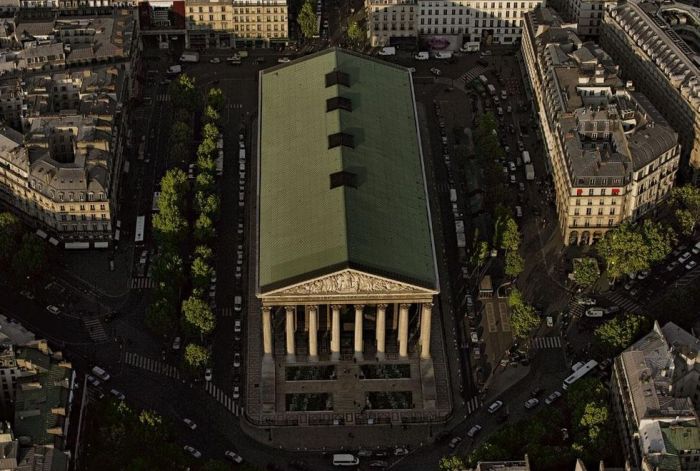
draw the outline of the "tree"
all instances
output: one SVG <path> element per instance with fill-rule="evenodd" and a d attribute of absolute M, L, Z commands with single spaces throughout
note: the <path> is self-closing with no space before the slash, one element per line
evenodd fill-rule
<path fill-rule="evenodd" d="M 215 110 L 220 112 L 224 107 L 225 100 L 223 92 L 220 88 L 209 88 L 207 95 L 207 106 L 211 107 Z"/>
<path fill-rule="evenodd" d="M 439 467 L 440 471 L 460 471 L 466 467 L 462 459 L 457 456 L 448 456 L 440 458 Z"/>
<path fill-rule="evenodd" d="M 202 136 L 204 140 L 210 140 L 215 143 L 218 139 L 220 133 L 218 127 L 210 123 L 203 126 L 202 131 Z"/>
<path fill-rule="evenodd" d="M 204 119 L 207 124 L 218 124 L 220 120 L 220 115 L 218 111 L 212 106 L 208 105 L 205 109 L 203 115 L 204 113 Z"/>
<path fill-rule="evenodd" d="M 521 241 L 521 237 L 517 223 L 510 215 L 504 220 L 504 229 L 502 234 L 501 245 L 502 248 L 509 251 L 517 251 L 520 245 Z"/>
<path fill-rule="evenodd" d="M 577 258 L 573 260 L 573 278 L 575 283 L 584 288 L 589 288 L 593 286 L 600 276 L 600 272 L 597 260 L 591 257 L 585 257 L 581 258 Z"/>
<path fill-rule="evenodd" d="M 590 377 L 582 379 L 571 385 L 566 396 L 567 402 L 571 411 L 571 420 L 573 428 L 571 432 L 573 439 L 572 449 L 580 456 L 591 459 L 598 450 L 603 449 L 610 437 L 611 426 L 607 392 L 600 379 Z"/>
<path fill-rule="evenodd" d="M 21 222 L 16 216 L 8 212 L 0 213 L 0 260 L 10 260 L 17 250 L 23 229 Z"/>
<path fill-rule="evenodd" d="M 207 194 L 204 192 L 197 192 L 195 195 L 195 206 L 196 210 L 200 213 L 209 215 L 213 220 L 218 215 L 219 209 L 219 196 L 212 194 Z"/>
<path fill-rule="evenodd" d="M 44 242 L 39 239 L 32 234 L 26 232 L 22 237 L 19 247 L 13 256 L 12 261 L 12 266 L 15 273 L 21 280 L 39 275 L 43 271 L 47 257 Z"/>
<path fill-rule="evenodd" d="M 356 20 L 351 20 L 348 26 L 347 33 L 348 38 L 354 46 L 362 46 L 366 38 L 366 32 L 359 24 Z"/>
<path fill-rule="evenodd" d="M 311 0 L 306 0 L 301 9 L 298 15 L 297 21 L 300 27 L 302 34 L 305 38 L 310 38 L 317 34 L 317 18 Z"/>
<path fill-rule="evenodd" d="M 690 237 L 693 235 L 694 231 L 697 221 L 692 212 L 686 209 L 678 209 L 674 211 L 675 225 L 677 229 L 680 234 L 686 237 Z"/>
<path fill-rule="evenodd" d="M 212 267 L 208 264 L 206 260 L 200 257 L 196 257 L 193 261 L 191 268 L 193 287 L 201 289 L 205 289 L 209 285 L 213 272 Z"/>
<path fill-rule="evenodd" d="M 207 335 L 214 330 L 216 324 L 214 315 L 209 305 L 201 299 L 193 296 L 191 296 L 182 303 L 182 312 L 187 323 L 189 325 L 197 330 L 203 335 Z"/>
<path fill-rule="evenodd" d="M 197 109 L 197 91 L 195 87 L 195 79 L 186 74 L 182 74 L 170 84 L 169 94 L 174 108 L 179 109 L 184 109 L 193 112 Z"/>
<path fill-rule="evenodd" d="M 595 338 L 611 351 L 611 353 L 616 353 L 626 348 L 643 333 L 649 330 L 650 324 L 649 320 L 644 316 L 628 313 L 629 314 L 619 315 L 607 321 L 598 327 L 595 331 Z"/>
<path fill-rule="evenodd" d="M 525 303 L 521 293 L 517 288 L 513 288 L 509 294 L 507 302 L 511 310 L 511 326 L 514 336 L 521 339 L 527 338 L 532 330 L 539 325 L 540 321 L 539 317 L 537 316 L 533 307 Z"/>
<path fill-rule="evenodd" d="M 195 257 L 201 258 L 208 263 L 213 257 L 213 251 L 209 246 L 205 245 L 199 245 L 195 247 L 194 253 Z"/>
<path fill-rule="evenodd" d="M 197 162 L 199 166 L 200 160 L 205 161 L 205 159 L 214 159 L 214 153 L 216 150 L 216 142 L 213 140 L 204 138 L 198 147 L 197 152 Z M 202 171 L 201 167 L 199 171 Z"/>
<path fill-rule="evenodd" d="M 197 241 L 204 242 L 209 240 L 214 237 L 215 231 L 213 222 L 210 216 L 205 213 L 201 213 L 197 219 L 195 223 L 194 236 Z"/>
<path fill-rule="evenodd" d="M 183 262 L 180 255 L 168 249 L 164 249 L 156 256 L 153 262 L 153 279 L 158 283 L 165 283 L 174 284 L 178 286 L 184 282 Z"/>
<path fill-rule="evenodd" d="M 195 182 L 195 191 L 204 191 L 211 192 L 213 189 L 215 184 L 214 177 L 216 166 L 215 160 L 210 156 L 199 156 L 198 154 L 197 165 L 200 172 L 197 176 Z"/>
<path fill-rule="evenodd" d="M 153 216 L 152 223 L 154 231 L 161 242 L 174 242 L 178 240 L 182 237 L 187 226 L 187 222 L 183 216 L 184 196 L 187 190 L 187 177 L 183 171 L 177 168 L 167 171 L 161 181 L 161 193 L 158 204 L 159 208 L 159 212 Z"/>
<path fill-rule="evenodd" d="M 516 250 L 506 252 L 505 261 L 505 274 L 512 278 L 515 278 L 520 275 L 524 269 L 524 260 L 517 250 Z"/>
<path fill-rule="evenodd" d="M 191 343 L 186 346 L 184 356 L 185 363 L 190 367 L 196 369 L 204 367 L 209 361 L 209 354 L 208 350 L 204 347 L 197 344 Z"/>
<path fill-rule="evenodd" d="M 635 273 L 649 269 L 652 264 L 664 259 L 670 252 L 674 234 L 668 229 L 663 228 L 660 224 L 647 220 L 638 228 L 626 221 L 616 228 L 606 233 L 605 237 L 597 244 L 597 252 L 605 261 L 610 278 L 616 279 L 626 273 Z"/>
<path fill-rule="evenodd" d="M 177 121 L 171 126 L 170 133 L 170 145 L 172 146 L 178 143 L 189 143 L 192 141 L 193 133 L 192 129 L 189 125 L 184 122 Z"/>

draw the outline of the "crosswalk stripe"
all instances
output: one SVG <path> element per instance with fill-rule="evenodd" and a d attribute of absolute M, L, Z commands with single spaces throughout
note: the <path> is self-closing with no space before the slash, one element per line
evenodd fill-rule
<path fill-rule="evenodd" d="M 156 287 L 156 283 L 153 279 L 145 277 L 130 278 L 130 289 L 150 289 Z"/>
<path fill-rule="evenodd" d="M 561 341 L 561 337 L 557 336 L 551 336 L 547 337 L 536 337 L 532 339 L 532 344 L 533 348 L 543 349 L 550 348 L 560 348 L 562 344 Z"/>
<path fill-rule="evenodd" d="M 125 361 L 127 365 L 142 369 L 159 374 L 178 379 L 180 376 L 177 368 L 172 365 L 147 357 L 138 354 L 133 352 L 127 352 L 125 356 Z"/>
<path fill-rule="evenodd" d="M 225 408 L 237 416 L 239 415 L 239 409 L 236 402 L 232 397 L 228 395 L 221 389 L 212 383 L 208 381 L 205 386 L 205 391 L 221 404 Z"/>
<path fill-rule="evenodd" d="M 473 397 L 466 403 L 467 413 L 468 414 L 470 414 L 477 410 L 480 406 L 480 402 L 479 397 Z"/>
<path fill-rule="evenodd" d="M 224 307 L 219 310 L 220 316 L 225 317 L 232 317 L 233 315 L 233 308 L 231 307 Z"/>
<path fill-rule="evenodd" d="M 469 83 L 480 75 L 487 70 L 485 67 L 481 66 L 475 66 L 467 72 L 461 76 L 461 79 L 465 81 L 465 83 Z"/>
<path fill-rule="evenodd" d="M 96 342 L 103 342 L 109 339 L 107 335 L 103 325 L 98 318 L 89 318 L 87 319 L 83 318 L 83 323 L 86 328 L 91 339 Z"/>

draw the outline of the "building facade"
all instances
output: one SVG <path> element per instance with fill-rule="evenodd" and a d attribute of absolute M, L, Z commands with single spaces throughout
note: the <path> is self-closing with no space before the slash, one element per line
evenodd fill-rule
<path fill-rule="evenodd" d="M 432 366 L 444 360 L 438 319 L 433 305 L 439 292 L 427 192 L 410 74 L 406 69 L 343 50 L 328 49 L 293 63 L 264 70 L 260 76 L 257 214 L 256 292 L 249 308 L 249 358 L 248 371 L 258 375 L 248 382 L 246 417 L 254 424 L 304 425 L 381 424 L 442 420 L 450 411 L 450 398 L 436 391 L 435 383 L 447 381 L 446 373 Z M 303 378 L 318 380 L 313 388 L 304 390 Z M 303 132 L 289 123 L 303 123 Z M 402 378 L 394 387 L 388 378 Z M 390 125 L 382 116 L 394 116 Z"/>
<path fill-rule="evenodd" d="M 581 41 L 575 31 L 575 25 L 565 25 L 552 9 L 544 8 L 527 14 L 523 43 L 523 57 L 528 71 L 555 185 L 558 221 L 565 244 L 590 244 L 604 236 L 606 232 L 626 220 L 636 220 L 654 208 L 669 195 L 679 165 L 680 151 L 677 135 L 646 97 L 621 81 L 618 67 L 598 45 Z"/>
<path fill-rule="evenodd" d="M 577 25 L 577 32 L 580 37 L 591 39 L 595 39 L 599 36 L 601 24 L 605 9 L 607 5 L 617 3 L 613 0 L 555 0 L 548 2 L 547 5 L 553 8 L 567 20 Z"/>
<path fill-rule="evenodd" d="M 15 110 L 2 110 L 3 114 L 18 124 L 18 130 L 8 127 L 0 128 L 0 200 L 34 226 L 48 232 L 59 240 L 77 246 L 91 245 L 101 248 L 111 240 L 114 200 L 118 191 L 123 147 L 122 117 L 118 103 L 125 75 L 116 68 L 102 68 L 87 72 L 63 73 L 46 76 L 27 77 L 22 86 L 21 101 Z M 10 97 L 16 96 L 16 89 L 11 86 L 7 88 Z M 0 101 L 4 101 L 1 92 L 6 89 L 0 86 Z"/>
<path fill-rule="evenodd" d="M 611 385 L 612 409 L 619 431 L 625 458 L 632 468 L 644 471 L 668 470 L 695 471 L 700 470 L 700 429 L 695 405 L 700 397 L 699 385 L 700 367 L 698 360 L 700 341 L 676 325 L 670 322 L 661 327 L 656 323 L 650 333 L 623 352 L 614 362 Z"/>
<path fill-rule="evenodd" d="M 622 67 L 625 77 L 635 80 L 635 84 L 652 102 L 679 134 L 683 152 L 682 165 L 684 171 L 697 182 L 700 166 L 700 76 L 700 70 L 696 62 L 699 47 L 695 36 L 699 33 L 696 25 L 700 25 L 700 12 L 697 8 L 675 2 L 653 3 L 634 0 L 609 6 L 605 13 L 600 38 L 601 44 Z"/>
<path fill-rule="evenodd" d="M 231 1 L 207 0 L 189 0 L 185 1 L 187 37 L 186 48 L 197 49 L 211 47 L 233 47 L 234 18 L 233 7 Z"/>
<path fill-rule="evenodd" d="M 399 43 L 410 37 L 414 38 L 418 37 L 424 44 L 420 47 L 430 49 L 458 49 L 466 43 L 475 44 L 514 44 L 520 39 L 524 14 L 543 3 L 541 0 L 527 1 L 509 1 L 437 0 L 420 0 L 416 2 L 383 3 L 367 1 L 365 5 L 368 16 L 368 35 L 373 46 L 385 46 Z"/>

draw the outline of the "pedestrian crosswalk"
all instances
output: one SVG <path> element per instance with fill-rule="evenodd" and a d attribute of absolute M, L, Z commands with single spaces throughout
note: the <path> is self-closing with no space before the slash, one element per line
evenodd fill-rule
<path fill-rule="evenodd" d="M 82 320 L 85 327 L 91 339 L 96 342 L 103 342 L 107 341 L 109 337 L 108 337 L 104 328 L 102 324 L 98 318 L 83 318 Z"/>
<path fill-rule="evenodd" d="M 481 407 L 481 403 L 480 398 L 476 396 L 467 401 L 465 405 L 466 409 L 466 414 L 469 415 Z"/>
<path fill-rule="evenodd" d="M 160 94 L 156 96 L 156 101 L 162 102 L 166 102 L 170 101 L 170 96 L 167 94 Z"/>
<path fill-rule="evenodd" d="M 167 363 L 143 356 L 133 352 L 125 352 L 125 363 L 130 366 L 147 370 L 155 373 L 164 375 L 175 379 L 179 379 L 180 375 L 176 367 Z"/>
<path fill-rule="evenodd" d="M 487 70 L 485 67 L 481 66 L 475 66 L 466 73 L 461 76 L 461 79 L 465 81 L 467 84 L 478 77 L 479 75 L 483 74 Z"/>
<path fill-rule="evenodd" d="M 230 106 L 230 108 L 235 109 L 242 109 L 243 107 L 244 106 L 240 103 L 232 103 Z"/>
<path fill-rule="evenodd" d="M 561 348 L 562 344 L 560 336 L 549 336 L 547 337 L 534 337 L 531 342 L 532 347 L 537 349 L 556 348 Z"/>
<path fill-rule="evenodd" d="M 616 305 L 620 307 L 622 311 L 641 314 L 645 310 L 639 305 L 630 299 L 616 292 L 609 292 L 605 294 L 606 298 Z"/>
<path fill-rule="evenodd" d="M 242 406 L 235 400 L 230 396 L 226 395 L 223 390 L 210 381 L 205 384 L 205 390 L 215 399 L 236 416 L 240 416 L 242 411 Z"/>
<path fill-rule="evenodd" d="M 153 279 L 145 277 L 130 278 L 130 289 L 148 289 L 156 287 L 156 283 Z"/>
<path fill-rule="evenodd" d="M 219 313 L 220 317 L 232 317 L 233 315 L 233 308 L 231 307 L 224 307 L 219 310 Z"/>

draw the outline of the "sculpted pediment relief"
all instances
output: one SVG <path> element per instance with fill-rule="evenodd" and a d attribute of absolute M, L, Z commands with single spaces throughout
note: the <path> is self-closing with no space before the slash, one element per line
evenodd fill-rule
<path fill-rule="evenodd" d="M 404 293 L 425 294 L 432 293 L 432 290 L 371 275 L 351 269 L 347 269 L 340 272 L 270 292 L 265 294 L 278 296 L 291 295 L 345 295 L 390 293 L 399 294 Z"/>

